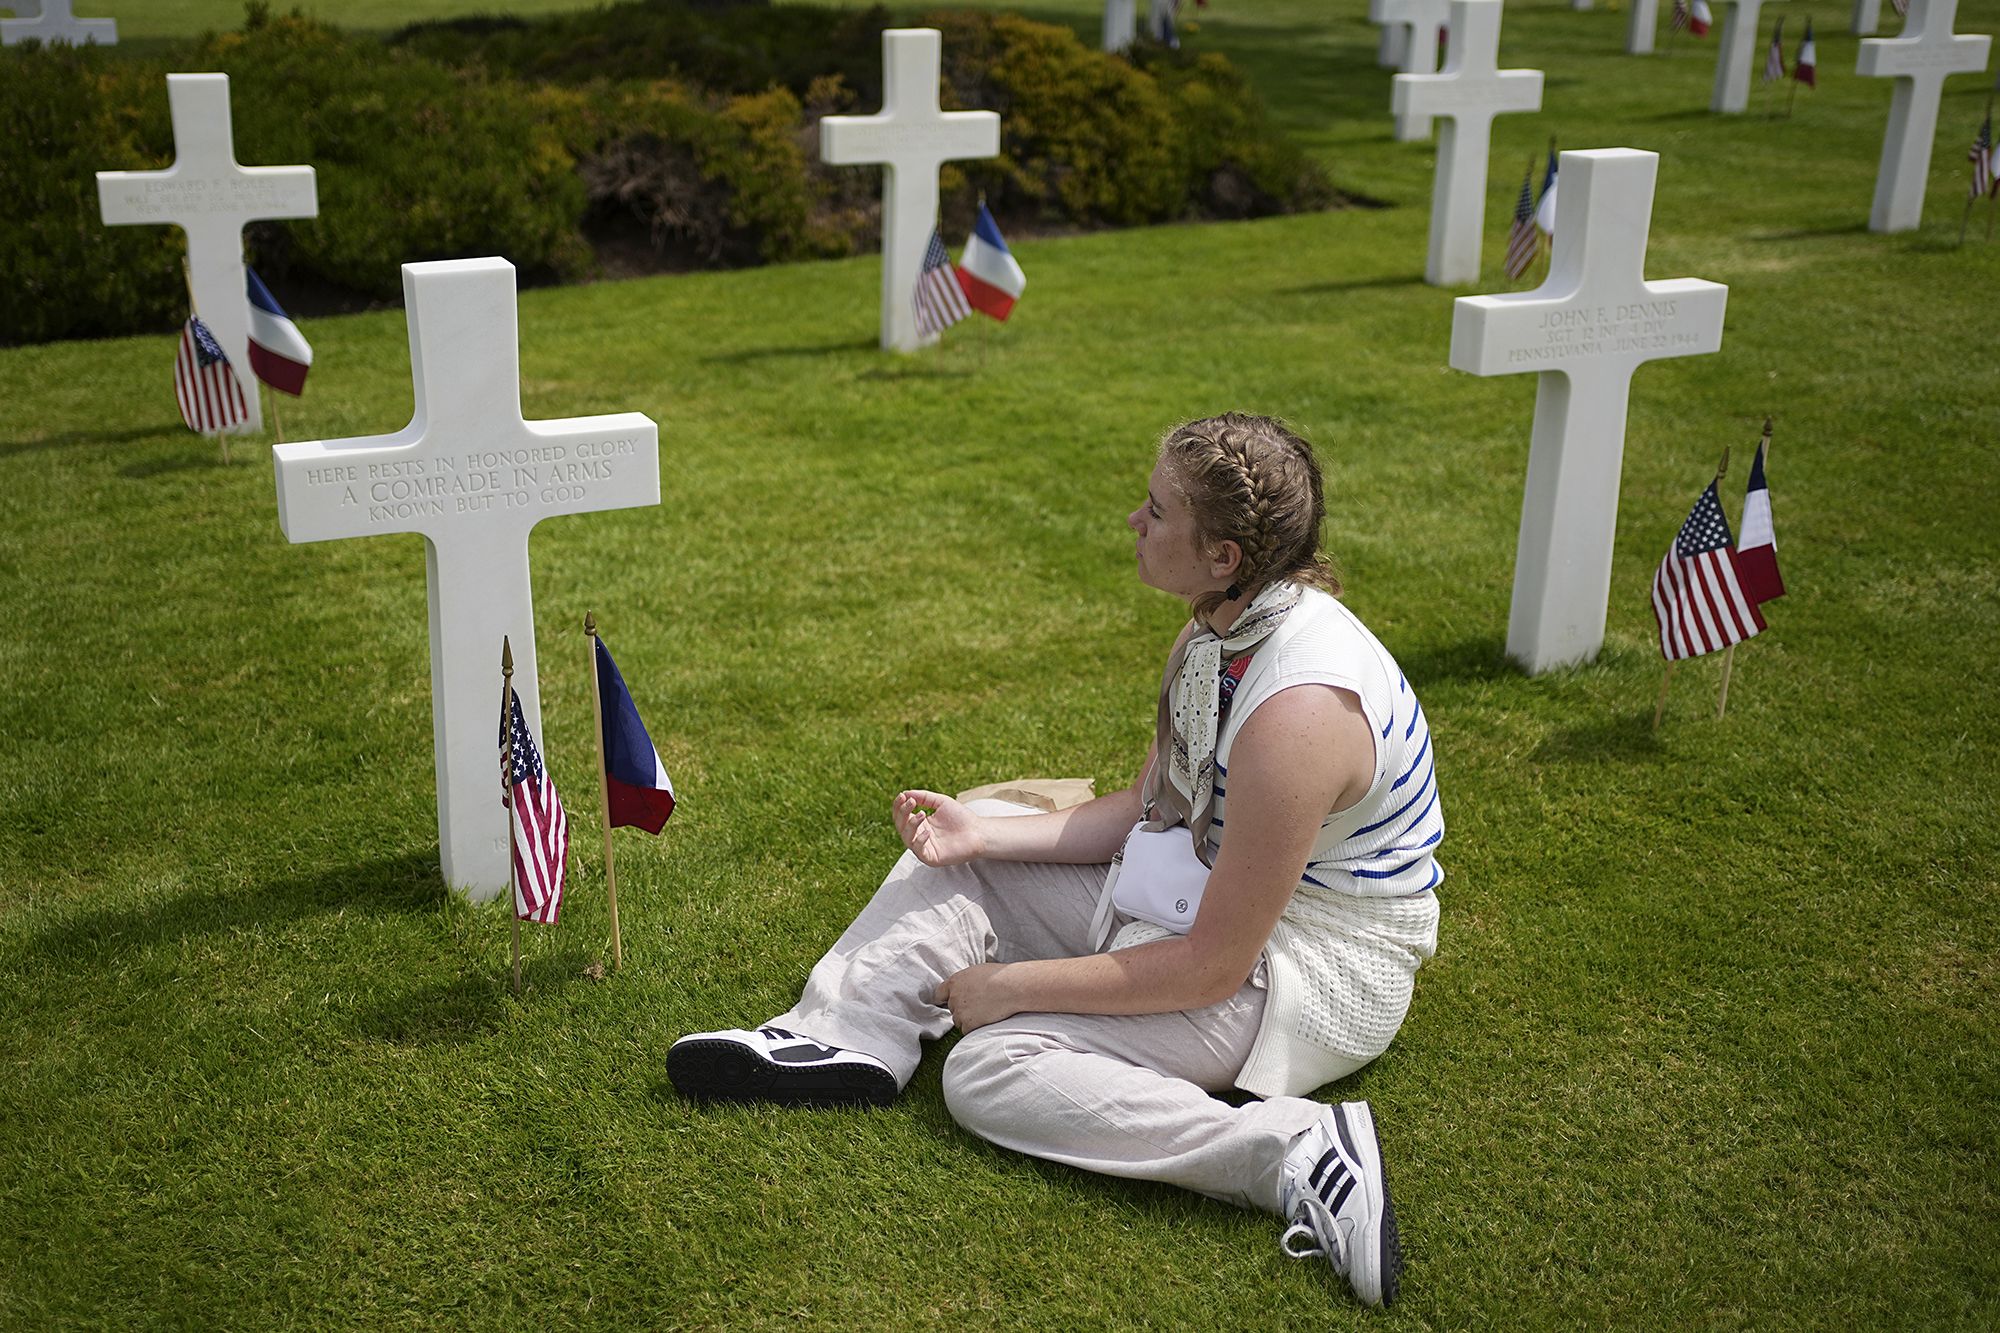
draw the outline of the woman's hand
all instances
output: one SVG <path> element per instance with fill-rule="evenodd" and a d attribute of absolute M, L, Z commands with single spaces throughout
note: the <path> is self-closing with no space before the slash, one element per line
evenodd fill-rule
<path fill-rule="evenodd" d="M 960 864 L 985 855 L 984 819 L 947 795 L 921 790 L 909 790 L 899 793 L 892 802 L 893 819 L 902 842 L 925 864 L 936 868 Z"/>
<path fill-rule="evenodd" d="M 1021 1009 L 1006 993 L 1007 988 L 1003 979 L 1009 965 L 997 963 L 982 963 L 962 970 L 940 983 L 933 1002 L 951 1010 L 956 1026 L 963 1032 L 970 1032 L 980 1027 L 1011 1017 Z"/>

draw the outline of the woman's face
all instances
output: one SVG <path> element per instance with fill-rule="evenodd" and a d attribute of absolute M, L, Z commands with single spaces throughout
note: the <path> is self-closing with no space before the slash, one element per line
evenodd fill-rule
<path fill-rule="evenodd" d="M 1201 550 L 1194 518 L 1164 457 L 1157 462 L 1149 478 L 1147 499 L 1128 516 L 1127 523 L 1136 535 L 1137 572 L 1143 583 L 1186 600 L 1208 591 L 1223 588 L 1224 582 L 1215 576 L 1213 559 Z"/>

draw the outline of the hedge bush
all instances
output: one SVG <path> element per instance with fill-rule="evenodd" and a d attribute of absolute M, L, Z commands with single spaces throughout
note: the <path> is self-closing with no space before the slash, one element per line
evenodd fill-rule
<path fill-rule="evenodd" d="M 537 22 L 489 19 L 418 25 L 386 41 L 350 37 L 300 14 L 277 18 L 253 2 L 246 26 L 152 58 L 92 47 L 0 51 L 0 163 L 0 266 L 13 290 L 0 317 L 0 343 L 171 329 L 185 316 L 180 237 L 171 227 L 104 227 L 98 217 L 95 170 L 164 168 L 174 153 L 163 77 L 170 68 L 230 74 L 238 159 L 251 164 L 310 163 L 318 169 L 319 217 L 252 225 L 245 244 L 282 299 L 312 309 L 398 299 L 402 262 L 493 253 L 512 259 L 528 282 L 573 281 L 604 270 L 732 266 L 853 253 L 878 243 L 878 175 L 818 162 L 818 119 L 880 106 L 882 12 L 742 5 L 714 9 L 650 0 Z M 1144 50 L 1133 63 L 1086 48 L 1071 30 L 997 13 L 938 12 L 918 20 L 944 30 L 943 104 L 996 110 L 1004 117 L 1002 156 L 947 166 L 940 179 L 947 230 L 964 231 L 981 192 L 1008 227 L 1126 225 L 1188 217 L 1238 217 L 1324 206 L 1334 198 L 1323 172 L 1268 127 L 1259 104 L 1225 60 Z"/>

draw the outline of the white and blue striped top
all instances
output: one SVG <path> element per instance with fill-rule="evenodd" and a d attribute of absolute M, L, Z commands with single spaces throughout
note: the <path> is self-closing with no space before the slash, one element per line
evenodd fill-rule
<path fill-rule="evenodd" d="M 1228 766 L 1233 739 L 1259 703 L 1294 685 L 1317 683 L 1344 688 L 1356 695 L 1376 735 L 1374 779 L 1365 796 L 1352 807 L 1327 817 L 1302 877 L 1302 885 L 1345 895 L 1379 898 L 1412 896 L 1435 890 L 1444 877 L 1435 855 L 1445 832 L 1430 733 L 1421 705 L 1393 658 L 1369 630 L 1339 600 L 1310 588 L 1300 603 L 1252 658 L 1219 729 L 1216 756 L 1215 812 L 1209 839 L 1217 847 L 1226 833 Z"/>

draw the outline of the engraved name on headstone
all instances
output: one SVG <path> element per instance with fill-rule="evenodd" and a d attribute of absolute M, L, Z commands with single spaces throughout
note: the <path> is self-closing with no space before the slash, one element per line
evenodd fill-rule
<path fill-rule="evenodd" d="M 1731 114 L 1743 112 L 1748 104 L 1750 81 L 1753 64 L 1761 69 L 1758 34 L 1762 5 L 1780 0 L 1715 0 L 1723 10 L 1720 40 L 1718 44 L 1717 71 L 1711 98 L 1711 111 Z"/>
<path fill-rule="evenodd" d="M 73 12 L 73 0 L 21 0 L 12 6 L 16 17 L 0 20 L 0 46 L 14 46 L 33 40 L 48 45 L 117 45 L 116 21 L 108 18 L 76 18 Z"/>
<path fill-rule="evenodd" d="M 1448 0 L 1370 0 L 1369 18 L 1374 21 L 1409 33 L 1401 48 L 1401 59 L 1397 67 L 1402 73 L 1427 74 L 1437 70 L 1439 35 L 1446 25 Z M 1430 116 L 1414 114 L 1396 116 L 1392 138 L 1399 142 L 1420 141 L 1429 137 L 1432 130 Z"/>
<path fill-rule="evenodd" d="M 1452 0 L 1449 10 L 1451 40 L 1444 69 L 1438 74 L 1393 76 L 1392 105 L 1397 116 L 1420 115 L 1440 118 L 1425 280 L 1435 286 L 1474 282 L 1479 277 L 1492 119 L 1496 114 L 1539 110 L 1544 76 L 1539 70 L 1498 70 L 1496 60 L 1503 0 Z"/>
<path fill-rule="evenodd" d="M 445 882 L 481 901 L 501 894 L 509 884 L 507 823 L 498 791 L 496 681 L 502 637 L 510 635 L 516 659 L 515 685 L 531 729 L 541 731 L 529 559 L 529 532 L 543 518 L 659 503 L 658 431 L 654 421 L 638 413 L 528 422 L 521 412 L 515 268 L 502 258 L 411 263 L 402 266 L 416 410 L 409 425 L 397 434 L 275 446 L 279 525 L 292 543 L 403 533 L 425 537 L 435 763 L 441 867 Z"/>
<path fill-rule="evenodd" d="M 1957 35 L 1953 32 L 1958 0 L 1912 0 L 1902 33 L 1898 38 L 1862 40 L 1856 68 L 1859 75 L 1895 79 L 1869 224 L 1870 231 L 1889 233 L 1913 230 L 1921 224 L 1943 81 L 1951 74 L 1984 71 L 1992 42 L 1987 35 Z"/>
<path fill-rule="evenodd" d="M 939 105 L 941 34 L 937 29 L 888 29 L 883 32 L 884 106 L 873 116 L 831 116 L 821 119 L 821 160 L 831 164 L 881 164 L 884 169 L 882 231 L 881 346 L 909 352 L 938 340 L 917 331 L 912 301 L 930 235 L 938 220 L 938 169 L 947 160 L 989 157 L 999 154 L 1000 117 L 992 111 L 941 112 Z"/>
<path fill-rule="evenodd" d="M 1455 303 L 1449 364 L 1476 375 L 1539 374 L 1507 640 L 1507 653 L 1532 674 L 1591 659 L 1601 647 L 1606 619 L 1631 377 L 1648 360 L 1715 352 L 1720 346 L 1727 287 L 1698 279 L 1645 280 L 1644 263 L 1658 160 L 1655 153 L 1620 148 L 1562 153 L 1559 166 L 1561 184 L 1549 275 L 1540 287 L 1529 292 L 1459 298 Z"/>
<path fill-rule="evenodd" d="M 249 414 L 234 430 L 248 433 L 261 428 L 261 403 L 247 355 L 248 299 L 242 248 L 242 227 L 254 220 L 317 216 L 316 177 L 311 166 L 241 167 L 235 161 L 228 77 L 223 74 L 168 74 L 167 81 L 176 156 L 172 166 L 160 172 L 103 171 L 96 173 L 102 220 L 109 225 L 174 224 L 185 232 L 195 311 L 217 339 L 243 385 Z"/>

